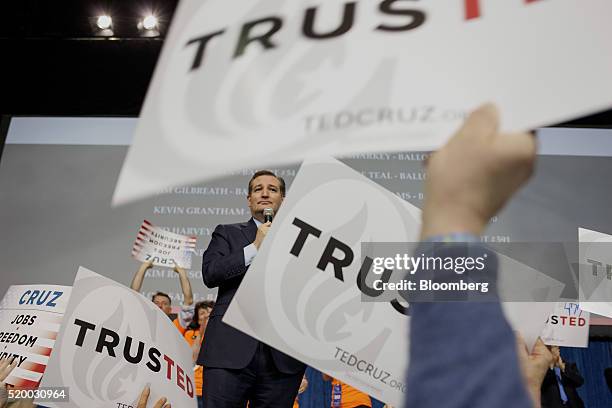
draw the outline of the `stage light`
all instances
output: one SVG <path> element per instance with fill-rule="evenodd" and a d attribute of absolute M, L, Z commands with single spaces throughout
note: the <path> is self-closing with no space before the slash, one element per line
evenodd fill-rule
<path fill-rule="evenodd" d="M 148 13 L 139 21 L 137 26 L 139 30 L 142 37 L 156 37 L 160 36 L 159 20 L 155 14 L 151 13 Z"/>
<path fill-rule="evenodd" d="M 94 36 L 101 37 L 111 37 L 114 35 L 113 28 L 113 22 L 111 16 L 105 12 L 99 12 L 101 13 L 96 13 L 89 17 L 89 23 Z"/>
<path fill-rule="evenodd" d="M 106 30 L 111 28 L 112 24 L 112 19 L 110 16 L 106 15 L 102 15 L 97 17 L 96 23 L 97 27 L 101 30 Z"/>
<path fill-rule="evenodd" d="M 158 18 L 153 15 L 148 15 L 143 19 L 142 24 L 143 28 L 146 30 L 152 30 L 158 27 Z"/>

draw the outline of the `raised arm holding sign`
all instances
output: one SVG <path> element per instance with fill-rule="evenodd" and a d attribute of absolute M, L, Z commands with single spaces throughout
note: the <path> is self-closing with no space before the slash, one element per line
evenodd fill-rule
<path fill-rule="evenodd" d="M 190 282 L 184 269 L 174 263 L 174 271 L 178 274 L 181 287 L 183 294 L 183 298 L 177 318 L 173 322 L 178 329 L 183 335 L 194 314 L 193 294 Z M 132 280 L 130 288 L 140 293 L 144 279 L 147 270 L 153 266 L 153 261 L 144 261 L 141 265 Z M 166 315 L 170 316 L 171 312 L 171 299 L 166 293 L 160 292 L 156 292 L 151 299 Z"/>
<path fill-rule="evenodd" d="M 536 379 L 542 379 L 546 364 L 524 364 L 520 367 L 514 336 L 498 302 L 479 303 L 475 302 L 412 303 L 412 320 L 410 348 L 411 362 L 409 367 L 407 400 L 410 407 L 470 407 L 474 408 L 500 406 L 524 407 L 539 406 L 539 386 Z M 429 160 L 427 168 L 426 197 L 421 235 L 422 241 L 464 241 L 479 245 L 479 236 L 491 218 L 507 203 L 515 192 L 529 179 L 534 166 L 536 149 L 534 137 L 528 133 L 500 134 L 497 109 L 491 105 L 485 105 L 470 115 L 465 124 L 446 145 Z M 495 275 L 497 266 L 494 262 L 487 272 Z M 452 256 L 456 247 L 451 247 L 447 255 Z M 436 256 L 444 256 L 443 250 L 437 252 Z M 536 378 L 535 382 L 527 382 L 527 378 Z M 539 340 L 535 349 L 543 345 Z M 524 356 L 522 362 L 529 362 Z"/>

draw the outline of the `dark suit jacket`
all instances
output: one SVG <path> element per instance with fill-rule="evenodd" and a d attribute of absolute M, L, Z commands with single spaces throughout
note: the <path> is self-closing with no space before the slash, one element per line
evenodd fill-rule
<path fill-rule="evenodd" d="M 584 408 L 584 403 L 575 389 L 582 386 L 584 382 L 583 378 L 580 374 L 575 363 L 571 363 L 565 362 L 565 371 L 561 371 L 561 379 L 568 401 L 567 405 L 563 405 L 561 399 L 559 389 L 554 371 L 549 368 L 542 384 L 541 392 L 541 408 L 547 408 L 567 407 L 572 408 Z"/>
<path fill-rule="evenodd" d="M 253 358 L 259 342 L 251 337 L 233 328 L 222 322 L 222 318 L 248 269 L 245 265 L 243 248 L 252 243 L 255 239 L 257 228 L 255 223 L 252 219 L 247 222 L 235 224 L 218 225 L 212 235 L 211 241 L 203 256 L 202 272 L 205 285 L 210 288 L 218 287 L 218 293 L 216 303 L 211 313 L 205 334 L 205 338 L 197 363 L 205 367 L 214 368 L 240 369 L 246 367 Z M 273 360 L 278 370 L 287 374 L 294 374 L 304 370 L 306 365 L 277 350 L 271 349 Z"/>

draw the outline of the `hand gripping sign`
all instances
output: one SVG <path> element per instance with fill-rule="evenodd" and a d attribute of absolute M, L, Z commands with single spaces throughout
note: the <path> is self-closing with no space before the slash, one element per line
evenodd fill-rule
<path fill-rule="evenodd" d="M 142 262 L 150 261 L 155 265 L 173 267 L 175 262 L 181 267 L 187 269 L 191 269 L 191 253 L 195 251 L 196 242 L 197 238 L 193 236 L 185 236 L 167 231 L 155 226 L 145 219 L 140 228 L 132 249 L 132 256 L 136 259 Z"/>
<path fill-rule="evenodd" d="M 463 120 L 467 112 L 488 101 L 496 102 L 504 114 L 503 130 L 526 130 L 557 123 L 612 106 L 612 53 L 607 52 L 612 29 L 607 16 L 612 15 L 612 2 L 605 0 L 495 0 L 406 1 L 402 0 L 283 0 L 279 1 L 207 0 L 181 0 L 175 14 L 142 110 L 133 143 L 122 169 L 113 200 L 116 205 L 151 195 L 166 187 L 189 184 L 221 176 L 244 167 L 266 167 L 326 155 L 338 156 L 362 152 L 432 150 L 444 143 Z"/>
<path fill-rule="evenodd" d="M 0 304 L 0 358 L 7 357 L 17 359 L 17 366 L 4 382 L 16 388 L 37 388 L 49 361 L 49 357 L 54 348 L 64 313 L 71 294 L 71 287 L 55 285 L 16 285 L 10 286 Z"/>
<path fill-rule="evenodd" d="M 189 347 L 169 319 L 148 299 L 126 287 L 87 269 L 81 267 L 77 274 L 69 303 L 56 342 L 57 346 L 51 357 L 41 387 L 69 387 L 71 401 L 63 402 L 43 403 L 48 407 L 100 408 L 123 406 L 135 406 L 139 395 L 145 384 L 150 384 L 151 400 L 157 401 L 161 396 L 167 397 L 172 406 L 183 407 L 195 407 L 192 353 Z"/>

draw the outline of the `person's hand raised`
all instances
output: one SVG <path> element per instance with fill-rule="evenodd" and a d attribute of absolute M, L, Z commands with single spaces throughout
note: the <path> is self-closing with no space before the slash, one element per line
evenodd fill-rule
<path fill-rule="evenodd" d="M 485 227 L 490 218 L 502 208 L 510 198 L 531 176 L 534 166 L 536 154 L 536 143 L 533 135 L 526 133 L 500 133 L 498 112 L 494 105 L 487 104 L 474 111 L 467 119 L 464 124 L 442 149 L 432 154 L 427 163 L 427 179 L 425 187 L 425 203 L 423 213 L 422 238 L 457 232 L 466 232 L 479 235 Z"/>

